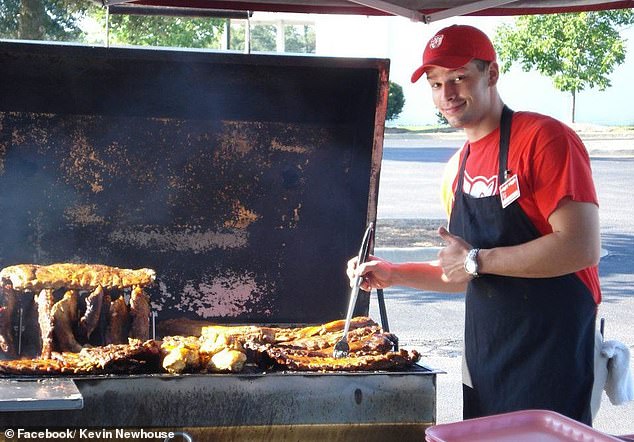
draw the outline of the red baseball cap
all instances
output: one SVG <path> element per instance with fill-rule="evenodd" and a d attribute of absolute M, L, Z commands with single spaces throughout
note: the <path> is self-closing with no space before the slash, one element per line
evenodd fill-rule
<path fill-rule="evenodd" d="M 474 27 L 465 25 L 453 25 L 440 30 L 430 39 L 425 48 L 422 59 L 423 63 L 419 68 L 415 70 L 411 77 L 411 82 L 414 83 L 432 66 L 438 66 L 450 69 L 456 69 L 465 65 L 474 59 L 478 59 L 486 61 L 496 61 L 496 54 L 492 43 L 486 34 L 480 30 Z"/>

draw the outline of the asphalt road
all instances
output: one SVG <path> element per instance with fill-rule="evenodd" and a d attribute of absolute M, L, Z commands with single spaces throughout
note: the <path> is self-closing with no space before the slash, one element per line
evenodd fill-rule
<path fill-rule="evenodd" d="M 595 153 L 592 159 L 592 166 L 600 204 L 602 246 L 605 252 L 600 264 L 600 275 L 603 294 L 603 301 L 599 308 L 599 316 L 606 319 L 605 339 L 622 341 L 634 355 L 634 225 L 634 206 L 631 202 L 634 171 L 634 156 L 619 147 L 618 156 Z M 438 375 L 437 423 L 461 421 L 461 366 L 464 307 L 464 296 L 424 292 L 401 288 L 386 289 L 386 303 L 391 331 L 397 334 L 402 345 L 416 348 L 423 353 L 422 364 L 446 372 Z M 438 191 L 444 163 L 452 154 L 459 143 L 426 141 L 398 140 L 385 144 L 378 204 L 378 224 L 384 219 L 408 220 L 415 224 L 419 220 L 444 218 L 444 212 L 439 202 Z M 612 405 L 604 392 L 600 409 L 593 426 L 606 433 L 617 435 L 634 434 L 634 402 L 619 406 Z M 437 251 L 432 248 L 385 248 L 374 251 L 381 256 L 398 261 L 432 258 Z M 374 295 L 370 309 L 370 316 L 379 318 Z M 630 361 L 631 370 L 634 374 L 634 356 Z"/>

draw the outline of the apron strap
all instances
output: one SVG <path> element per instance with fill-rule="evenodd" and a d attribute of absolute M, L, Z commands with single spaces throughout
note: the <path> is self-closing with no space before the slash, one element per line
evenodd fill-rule
<path fill-rule="evenodd" d="M 499 185 L 505 182 L 512 171 L 508 170 L 508 156 L 512 119 L 513 111 L 508 106 L 504 105 L 502 112 L 500 123 L 499 161 Z"/>

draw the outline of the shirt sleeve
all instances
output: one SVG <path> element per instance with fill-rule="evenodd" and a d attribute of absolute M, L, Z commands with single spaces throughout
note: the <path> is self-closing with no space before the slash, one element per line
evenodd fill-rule
<path fill-rule="evenodd" d="M 531 175 L 529 179 L 533 192 L 535 204 L 546 221 L 555 210 L 563 199 L 568 197 L 575 201 L 598 204 L 591 169 L 589 156 L 585 147 L 574 131 L 558 121 L 553 121 L 546 124 L 537 133 L 535 137 L 534 153 L 530 165 Z"/>

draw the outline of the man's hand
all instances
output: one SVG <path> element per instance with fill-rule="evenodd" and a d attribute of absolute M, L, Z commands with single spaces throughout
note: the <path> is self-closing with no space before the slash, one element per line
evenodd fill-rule
<path fill-rule="evenodd" d="M 363 279 L 359 287 L 367 292 L 373 289 L 382 289 L 391 286 L 392 270 L 393 265 L 389 262 L 371 255 L 370 254 L 367 261 L 359 266 L 357 266 L 357 256 L 348 261 L 346 273 L 349 278 L 351 287 L 353 287 L 357 276 L 361 275 Z"/>
<path fill-rule="evenodd" d="M 446 246 L 439 251 L 438 255 L 439 263 L 443 271 L 442 280 L 446 282 L 459 283 L 465 283 L 474 278 L 466 272 L 464 268 L 465 259 L 467 254 L 472 247 L 465 241 L 461 238 L 452 234 L 445 227 L 439 227 L 438 232 L 439 236 L 445 241 Z"/>

